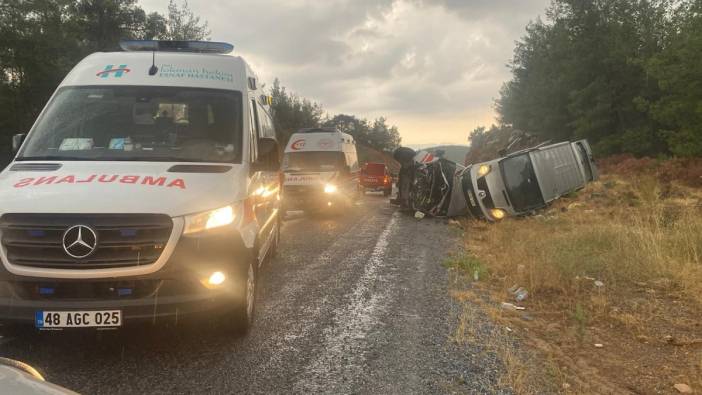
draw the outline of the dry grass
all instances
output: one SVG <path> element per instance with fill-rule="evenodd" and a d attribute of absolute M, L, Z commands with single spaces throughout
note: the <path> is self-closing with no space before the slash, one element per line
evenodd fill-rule
<path fill-rule="evenodd" d="M 702 211 L 693 198 L 684 203 L 658 199 L 657 183 L 645 179 L 634 184 L 625 184 L 621 181 L 608 180 L 596 184 L 579 194 L 578 198 L 564 201 L 544 215 L 507 221 L 496 226 L 487 226 L 481 234 L 483 240 L 475 244 L 468 235 L 471 250 L 489 265 L 491 272 L 505 281 L 527 286 L 535 294 L 555 292 L 573 302 L 578 301 L 594 287 L 587 277 L 594 278 L 604 282 L 607 289 L 617 287 L 624 283 L 653 281 L 679 291 L 689 298 L 702 302 Z M 566 213 L 557 209 L 564 208 Z"/>
<path fill-rule="evenodd" d="M 491 308 L 512 297 L 506 290 L 516 284 L 529 290 L 529 297 L 525 303 L 528 316 L 492 309 L 497 320 L 511 327 L 540 356 L 542 369 L 536 376 L 551 377 L 563 392 L 587 393 L 596 392 L 671 393 L 674 383 L 685 382 L 698 391 L 702 391 L 702 314 L 702 191 L 645 177 L 625 179 L 613 176 L 606 176 L 576 195 L 560 201 L 547 211 L 533 217 L 512 219 L 493 225 L 475 222 L 467 225 L 466 240 L 470 256 L 457 259 L 449 265 L 472 275 L 479 270 L 482 286 L 476 287 L 492 295 Z M 536 393 L 521 370 L 508 368 L 510 380 L 517 393 Z M 514 364 L 531 363 L 509 354 L 507 358 L 519 360 Z M 595 342 L 604 344 L 604 348 L 594 348 Z M 496 349 L 508 352 L 496 342 Z"/>

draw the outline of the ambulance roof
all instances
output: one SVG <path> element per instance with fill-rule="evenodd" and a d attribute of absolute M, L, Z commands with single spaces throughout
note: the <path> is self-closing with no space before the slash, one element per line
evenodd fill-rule
<path fill-rule="evenodd" d="M 184 52 L 162 52 L 141 51 L 137 52 L 121 52 L 95 53 L 82 60 L 64 79 L 60 86 L 97 86 L 108 85 L 165 86 L 192 87 L 246 91 L 249 77 L 255 78 L 253 71 L 241 57 L 219 54 Z M 153 63 L 159 68 L 154 75 L 148 75 Z"/>

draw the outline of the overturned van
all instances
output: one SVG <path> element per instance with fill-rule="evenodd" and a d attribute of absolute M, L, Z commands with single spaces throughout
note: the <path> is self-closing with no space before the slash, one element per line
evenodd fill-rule
<path fill-rule="evenodd" d="M 597 171 L 589 145 L 585 139 L 574 142 L 565 142 L 523 150 L 495 160 L 471 165 L 457 176 L 465 197 L 466 208 L 473 216 L 493 221 L 502 219 L 508 215 L 522 215 L 542 207 L 564 195 L 581 188 L 587 183 L 597 178 Z"/>
<path fill-rule="evenodd" d="M 16 135 L 12 143 L 17 155 L 0 176 L 0 320 L 4 323 L 30 323 L 41 329 L 100 327 L 116 328 L 131 322 L 177 321 L 197 313 L 237 331 L 246 331 L 253 320 L 258 269 L 277 247 L 279 236 L 279 157 L 267 96 L 262 94 L 258 77 L 241 57 L 226 55 L 234 47 L 225 43 L 203 42 L 130 41 L 121 43 L 125 52 L 95 53 L 82 60 L 64 79 L 27 135 Z"/>
<path fill-rule="evenodd" d="M 334 128 L 322 127 L 324 128 L 307 128 L 299 130 L 291 136 L 285 150 L 282 166 L 284 176 L 283 187 L 283 212 L 290 210 L 319 211 L 331 210 L 346 207 L 360 196 L 359 175 L 360 171 L 355 141 L 351 135 L 340 132 Z"/>

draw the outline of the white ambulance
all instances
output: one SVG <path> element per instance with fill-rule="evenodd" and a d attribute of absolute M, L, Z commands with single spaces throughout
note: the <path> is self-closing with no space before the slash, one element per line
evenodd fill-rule
<path fill-rule="evenodd" d="M 289 210 L 324 211 L 347 207 L 360 196 L 359 176 L 360 170 L 356 148 L 356 143 L 351 135 L 340 132 L 334 128 L 304 128 L 292 135 L 289 140 L 284 153 L 282 168 L 284 173 L 283 192 L 283 212 Z"/>
<path fill-rule="evenodd" d="M 80 62 L 64 79 L 27 135 L 14 136 L 15 159 L 0 175 L 0 321 L 13 324 L 30 323 L 41 329 L 84 327 L 118 327 L 131 322 L 176 321 L 201 312 L 205 320 L 221 322 L 227 328 L 244 333 L 252 324 L 258 268 L 275 251 L 279 238 L 279 160 L 268 96 L 263 95 L 259 80 L 243 58 L 227 55 L 234 47 L 225 43 L 204 42 L 122 41 L 123 52 L 92 54 Z"/>

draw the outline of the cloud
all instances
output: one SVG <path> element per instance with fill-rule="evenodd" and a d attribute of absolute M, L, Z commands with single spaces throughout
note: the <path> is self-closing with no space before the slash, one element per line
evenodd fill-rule
<path fill-rule="evenodd" d="M 267 80 L 277 77 L 291 90 L 320 102 L 331 112 L 351 113 L 369 117 L 384 115 L 399 125 L 405 141 L 419 140 L 409 122 L 425 125 L 437 124 L 455 134 L 456 141 L 465 141 L 466 125 L 482 123 L 493 114 L 492 105 L 501 84 L 510 77 L 505 65 L 510 59 L 515 41 L 520 37 L 526 24 L 543 12 L 549 0 L 295 0 L 200 0 L 191 0 L 190 7 L 209 23 L 213 39 L 232 42 L 239 53 Z M 148 0 L 140 2 L 145 9 L 163 11 L 165 1 Z M 452 125 L 446 119 L 457 120 Z M 473 120 L 460 118 L 470 116 Z"/>

